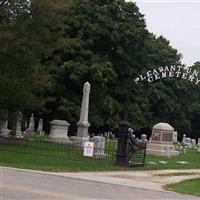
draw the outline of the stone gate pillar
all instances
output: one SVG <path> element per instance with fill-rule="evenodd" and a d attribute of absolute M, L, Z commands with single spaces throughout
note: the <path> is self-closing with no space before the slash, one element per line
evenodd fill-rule
<path fill-rule="evenodd" d="M 116 158 L 116 165 L 118 166 L 122 166 L 120 167 L 126 166 L 127 150 L 128 135 L 129 133 L 130 123 L 128 121 L 124 120 L 122 120 L 119 124 L 118 142 L 118 144 Z"/>

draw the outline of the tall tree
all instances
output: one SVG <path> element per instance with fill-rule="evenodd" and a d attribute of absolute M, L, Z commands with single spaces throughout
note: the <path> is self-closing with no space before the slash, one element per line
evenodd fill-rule
<path fill-rule="evenodd" d="M 42 92 L 36 88 L 42 84 L 46 84 L 43 74 L 41 73 L 43 70 L 40 63 L 41 57 L 51 53 L 51 49 L 54 44 L 55 38 L 55 34 L 63 30 L 58 22 L 61 18 L 69 5 L 68 4 L 69 1 L 58 0 L 60 1 L 48 0 L 43 1 L 31 0 L 33 1 L 25 0 L 13 0 L 9 1 L 0 1 L 0 41 L 1 45 L 0 50 L 0 94 L 1 92 L 0 102 L 1 108 L 9 110 L 30 109 L 39 104 L 36 94 Z"/>
<path fill-rule="evenodd" d="M 46 64 L 47 68 L 54 78 L 55 82 L 55 87 L 52 94 L 56 96 L 56 104 L 50 105 L 59 116 L 65 118 L 70 121 L 75 123 L 78 119 L 82 89 L 83 82 L 89 81 L 91 84 L 90 122 L 96 127 L 108 127 L 113 128 L 117 125 L 119 118 L 119 114 L 123 108 L 120 104 L 124 104 L 129 92 L 128 85 L 128 78 L 133 75 L 135 71 L 139 71 L 143 57 L 143 48 L 145 39 L 148 34 L 143 17 L 134 3 L 120 1 L 76 1 L 65 16 L 65 33 L 63 38 L 61 38 L 56 47 L 53 55 L 47 59 Z"/>

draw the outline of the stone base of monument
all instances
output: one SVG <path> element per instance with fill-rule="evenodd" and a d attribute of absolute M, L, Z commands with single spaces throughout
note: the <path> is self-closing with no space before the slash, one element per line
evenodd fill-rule
<path fill-rule="evenodd" d="M 65 144 L 69 144 L 70 142 L 68 138 L 58 137 L 52 138 L 54 137 L 50 137 L 45 141 L 53 142 L 54 143 Z"/>
<path fill-rule="evenodd" d="M 84 137 L 72 136 L 71 135 L 70 140 L 74 146 L 80 147 L 83 148 L 84 147 L 84 143 L 89 141 L 89 137 Z"/>
<path fill-rule="evenodd" d="M 22 134 L 22 132 L 18 132 L 17 130 L 16 135 L 14 135 L 14 138 L 24 138 Z"/>
<path fill-rule="evenodd" d="M 23 135 L 26 136 L 33 136 L 35 134 L 33 130 L 25 129 L 27 130 L 23 131 Z"/>
<path fill-rule="evenodd" d="M 87 137 L 88 135 L 88 129 L 90 125 L 89 122 L 87 122 L 79 121 L 77 124 L 78 127 L 77 132 L 77 137 Z"/>
<path fill-rule="evenodd" d="M 170 144 L 163 144 L 149 143 L 146 150 L 146 154 L 161 156 L 171 157 L 172 156 L 177 156 L 179 155 L 179 151 L 177 151 L 175 150 L 175 146 Z"/>
<path fill-rule="evenodd" d="M 35 134 L 37 135 L 44 136 L 45 132 L 44 134 L 44 131 L 36 131 Z"/>
<path fill-rule="evenodd" d="M 10 134 L 11 130 L 7 129 L 3 129 L 2 131 L 1 129 L 1 136 L 4 137 L 10 137 L 11 135 Z"/>

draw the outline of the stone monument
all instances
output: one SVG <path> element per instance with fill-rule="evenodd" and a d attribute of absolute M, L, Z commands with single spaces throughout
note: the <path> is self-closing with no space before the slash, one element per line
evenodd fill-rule
<path fill-rule="evenodd" d="M 70 125 L 67 121 L 63 120 L 54 120 L 50 122 L 51 130 L 50 128 L 49 140 L 52 141 L 60 143 L 64 143 L 68 142 L 68 128 Z"/>
<path fill-rule="evenodd" d="M 194 146 L 194 148 L 197 144 L 195 139 L 192 139 L 192 146 Z"/>
<path fill-rule="evenodd" d="M 94 143 L 94 156 L 98 156 L 102 157 L 105 156 L 105 137 L 99 136 L 94 136 L 92 139 L 92 140 Z"/>
<path fill-rule="evenodd" d="M 197 150 L 200 154 L 200 138 L 198 138 L 197 147 L 198 148 Z"/>
<path fill-rule="evenodd" d="M 40 135 L 44 135 L 43 126 L 43 119 L 40 119 L 38 125 L 37 131 Z"/>
<path fill-rule="evenodd" d="M 0 136 L 7 137 L 11 136 L 8 134 L 12 131 L 7 128 L 8 120 L 8 111 L 4 109 L 0 109 L 0 113 L 1 111 L 0 116 Z"/>
<path fill-rule="evenodd" d="M 171 156 L 175 156 L 179 155 L 179 152 L 175 150 L 175 146 L 173 143 L 173 138 L 174 128 L 167 123 L 162 123 L 162 122 L 153 126 L 152 132 L 151 139 L 150 143 L 147 146 L 147 154 L 151 154 L 155 155 L 171 157 Z"/>
<path fill-rule="evenodd" d="M 185 139 L 185 145 L 190 148 L 192 147 L 192 139 L 188 137 Z"/>
<path fill-rule="evenodd" d="M 0 135 L 4 137 L 8 137 L 11 135 L 9 133 L 12 131 L 7 128 L 8 121 L 6 120 L 1 120 L 0 134 Z"/>
<path fill-rule="evenodd" d="M 178 135 L 177 131 L 174 131 L 173 134 L 173 142 L 174 144 L 178 144 Z"/>
<path fill-rule="evenodd" d="M 198 138 L 198 140 L 197 144 L 200 149 L 200 138 Z"/>
<path fill-rule="evenodd" d="M 89 141 L 88 130 L 88 129 L 90 125 L 88 121 L 89 103 L 90 84 L 89 82 L 88 82 L 87 81 L 84 85 L 83 89 L 83 93 L 81 109 L 80 118 L 78 122 L 77 123 L 77 136 L 74 137 L 74 136 L 70 138 L 79 144 L 83 147 L 85 141 Z"/>
<path fill-rule="evenodd" d="M 16 125 L 15 133 L 14 137 L 17 138 L 23 138 L 21 127 L 23 116 L 22 112 L 19 111 L 17 114 L 17 118 Z"/>
<path fill-rule="evenodd" d="M 184 133 L 182 140 L 181 144 L 182 142 L 182 145 L 185 145 L 186 139 L 186 135 Z"/>
<path fill-rule="evenodd" d="M 33 134 L 34 134 L 35 128 L 35 122 L 34 117 L 32 112 L 30 119 L 29 118 L 29 122 L 28 129 L 26 129 L 26 133 Z"/>
<path fill-rule="evenodd" d="M 147 142 L 147 135 L 146 134 L 142 134 L 141 137 L 141 143 L 144 144 Z"/>
<path fill-rule="evenodd" d="M 83 91 L 83 95 L 81 108 L 80 119 L 77 123 L 78 128 L 77 133 L 77 137 L 88 137 L 88 129 L 90 125 L 88 121 L 89 104 L 89 100 L 90 86 L 89 82 L 87 82 L 84 84 Z"/>

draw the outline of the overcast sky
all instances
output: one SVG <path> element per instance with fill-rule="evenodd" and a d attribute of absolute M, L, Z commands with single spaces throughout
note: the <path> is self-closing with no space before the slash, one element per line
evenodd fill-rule
<path fill-rule="evenodd" d="M 169 40 L 172 47 L 177 49 L 183 56 L 182 62 L 188 66 L 192 65 L 195 61 L 200 61 L 200 0 L 181 0 L 177 1 L 173 0 L 165 0 L 161 1 L 155 0 L 136 0 L 136 5 L 140 8 L 140 12 L 145 15 L 145 18 L 148 30 L 159 36 L 159 35 L 163 35 L 167 39 Z"/>

